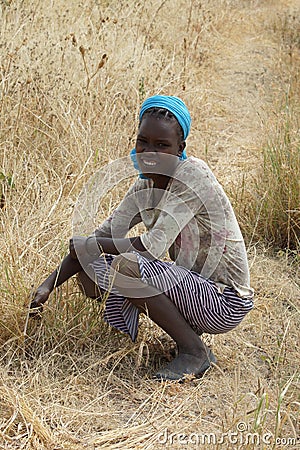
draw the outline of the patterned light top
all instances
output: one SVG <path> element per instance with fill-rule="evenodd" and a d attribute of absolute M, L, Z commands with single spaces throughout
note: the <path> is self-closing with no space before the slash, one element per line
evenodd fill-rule
<path fill-rule="evenodd" d="M 205 278 L 214 281 L 221 292 L 227 286 L 235 289 L 241 297 L 253 297 L 253 291 L 250 286 L 250 280 L 246 249 L 241 232 L 232 207 L 223 189 L 205 162 L 191 156 L 187 160 L 179 162 L 175 172 L 169 182 L 167 189 L 163 191 L 153 188 L 153 181 L 149 179 L 138 179 L 129 190 L 120 204 L 113 213 L 94 233 L 99 236 L 120 238 L 125 237 L 130 228 L 143 221 L 147 231 L 141 235 L 141 240 L 146 250 L 156 259 L 163 259 L 167 251 L 170 257 L 176 264 L 199 273 Z"/>

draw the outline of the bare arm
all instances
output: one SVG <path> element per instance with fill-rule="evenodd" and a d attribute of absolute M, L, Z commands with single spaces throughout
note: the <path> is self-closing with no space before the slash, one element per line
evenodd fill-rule
<path fill-rule="evenodd" d="M 34 297 L 31 303 L 30 308 L 38 308 L 42 306 L 47 300 L 50 294 L 54 288 L 59 286 L 71 277 L 82 269 L 81 265 L 77 259 L 72 258 L 69 253 L 63 260 L 58 268 L 53 271 L 46 279 L 37 289 Z"/>
<path fill-rule="evenodd" d="M 93 235 L 88 237 L 74 236 L 70 241 L 70 253 L 71 257 L 80 260 L 82 267 L 97 258 L 102 253 L 116 255 L 127 252 L 136 251 L 151 259 L 154 259 L 147 251 L 141 241 L 140 237 L 126 238 L 115 238 L 101 237 Z"/>
<path fill-rule="evenodd" d="M 52 272 L 36 290 L 34 298 L 31 303 L 30 308 L 39 308 L 46 302 L 53 289 L 61 285 L 71 277 L 77 273 L 83 270 L 85 265 L 97 258 L 102 253 L 117 254 L 132 251 L 137 251 L 141 253 L 145 253 L 149 257 L 139 237 L 135 238 L 123 238 L 117 239 L 98 237 L 96 242 L 94 236 L 92 236 L 92 240 L 85 237 L 77 237 L 72 238 L 70 241 L 70 252 L 63 260 L 58 268 Z"/>
<path fill-rule="evenodd" d="M 147 252 L 141 241 L 140 237 L 126 238 L 120 238 L 116 239 L 97 237 L 97 244 L 103 252 L 115 255 L 123 253 L 132 251 L 136 251 L 140 253 L 147 253 Z"/>

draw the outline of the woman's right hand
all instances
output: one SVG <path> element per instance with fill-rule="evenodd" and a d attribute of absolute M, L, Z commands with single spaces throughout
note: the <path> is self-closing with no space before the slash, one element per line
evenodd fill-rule
<path fill-rule="evenodd" d="M 41 286 L 39 287 L 38 287 L 31 302 L 30 307 L 30 312 L 29 314 L 31 317 L 42 312 L 43 308 L 43 304 L 47 301 L 51 292 L 48 288 Z"/>

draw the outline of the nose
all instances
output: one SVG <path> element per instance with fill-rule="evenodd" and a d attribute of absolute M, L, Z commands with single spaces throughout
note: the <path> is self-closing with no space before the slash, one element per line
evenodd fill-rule
<path fill-rule="evenodd" d="M 143 152 L 152 153 L 156 153 L 156 150 L 154 145 L 150 143 L 145 143 L 143 146 Z"/>

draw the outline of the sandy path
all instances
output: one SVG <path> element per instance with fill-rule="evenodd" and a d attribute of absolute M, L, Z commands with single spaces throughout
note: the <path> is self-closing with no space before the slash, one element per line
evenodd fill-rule
<path fill-rule="evenodd" d="M 274 24 L 278 18 L 278 13 L 283 16 L 299 9 L 299 1 L 292 0 L 283 2 L 279 1 L 241 2 L 236 4 L 235 19 L 228 24 L 224 20 L 223 29 L 219 29 L 221 46 L 215 54 L 213 64 L 214 76 L 211 80 L 209 85 L 212 109 L 207 120 L 211 135 L 209 159 L 210 164 L 225 184 L 231 182 L 233 176 L 241 172 L 241 167 L 247 170 L 255 168 L 257 161 L 254 155 L 261 146 L 264 139 L 265 130 L 263 126 L 263 122 L 270 112 L 277 90 L 283 90 L 282 80 L 278 78 L 278 37 L 274 31 Z"/>

